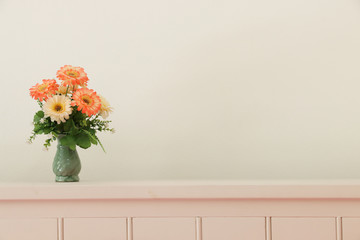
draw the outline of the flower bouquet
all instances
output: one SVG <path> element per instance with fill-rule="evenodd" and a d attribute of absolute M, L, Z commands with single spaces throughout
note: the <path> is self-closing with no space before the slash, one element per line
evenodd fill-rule
<path fill-rule="evenodd" d="M 33 120 L 34 128 L 29 139 L 29 143 L 33 142 L 37 135 L 44 134 L 49 135 L 45 141 L 44 146 L 46 151 L 53 141 L 58 140 L 57 150 L 53 164 L 53 170 L 56 176 L 56 181 L 61 182 L 70 182 L 79 181 L 78 175 L 81 168 L 81 164 L 76 150 L 76 146 L 86 149 L 93 144 L 99 144 L 105 152 L 104 148 L 96 134 L 98 132 L 107 131 L 114 132 L 114 128 L 108 128 L 111 121 L 103 120 L 107 118 L 112 111 L 112 109 L 106 99 L 91 89 L 87 88 L 88 78 L 83 68 L 66 65 L 57 70 L 57 78 L 61 81 L 60 86 L 55 79 L 46 79 L 30 88 L 30 96 L 38 102 L 41 110 L 35 113 Z"/>

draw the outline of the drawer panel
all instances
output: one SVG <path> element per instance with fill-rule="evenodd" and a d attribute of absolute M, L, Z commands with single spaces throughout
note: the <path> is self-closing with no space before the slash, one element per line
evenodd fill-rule
<path fill-rule="evenodd" d="M 65 240 L 78 240 L 82 239 L 91 240 L 126 240 L 126 218 L 68 218 L 64 220 L 64 236 Z"/>
<path fill-rule="evenodd" d="M 195 240 L 195 218 L 133 218 L 133 240 L 191 240 Z"/>
<path fill-rule="evenodd" d="M 272 218 L 272 240 L 302 240 L 306 239 L 313 240 L 336 240 L 336 229 L 335 218 L 277 218 Z"/>
<path fill-rule="evenodd" d="M 57 219 L 0 219 L 0 239 L 3 240 L 33 239 L 40 240 L 57 240 Z"/>
<path fill-rule="evenodd" d="M 359 240 L 360 238 L 360 218 L 342 218 L 343 239 L 344 240 Z"/>
<path fill-rule="evenodd" d="M 257 240 L 265 240 L 265 218 L 257 218 L 228 217 L 207 217 L 202 219 L 202 230 L 203 240 L 217 240 L 221 239 L 232 240 L 246 239 Z"/>

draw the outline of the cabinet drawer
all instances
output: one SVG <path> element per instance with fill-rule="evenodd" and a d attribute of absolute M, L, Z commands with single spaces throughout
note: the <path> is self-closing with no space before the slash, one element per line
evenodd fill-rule
<path fill-rule="evenodd" d="M 202 219 L 202 230 L 203 240 L 217 240 L 221 239 L 232 240 L 246 239 L 257 240 L 265 240 L 265 218 L 257 217 L 252 218 L 232 217 L 207 217 Z"/>
<path fill-rule="evenodd" d="M 133 218 L 133 240 L 191 240 L 195 240 L 195 218 Z"/>
<path fill-rule="evenodd" d="M 57 240 L 57 219 L 0 219 L 0 239 L 3 240 L 33 239 L 40 240 Z"/>
<path fill-rule="evenodd" d="M 335 218 L 272 218 L 272 240 L 302 240 L 306 239 L 311 240 L 336 240 L 336 231 Z"/>
<path fill-rule="evenodd" d="M 65 240 L 78 240 L 82 239 L 91 240 L 126 240 L 126 218 L 68 218 L 64 220 L 64 236 Z"/>
<path fill-rule="evenodd" d="M 342 218 L 343 239 L 344 240 L 359 240 L 360 238 L 360 218 Z"/>

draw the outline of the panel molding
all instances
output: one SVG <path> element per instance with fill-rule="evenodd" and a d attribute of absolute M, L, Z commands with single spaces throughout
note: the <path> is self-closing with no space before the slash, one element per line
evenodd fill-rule
<path fill-rule="evenodd" d="M 196 232 L 196 240 L 202 240 L 202 219 L 201 217 L 197 217 L 195 218 Z"/>
<path fill-rule="evenodd" d="M 342 229 L 342 217 L 336 217 L 336 240 L 343 240 Z"/>
<path fill-rule="evenodd" d="M 268 240 L 272 240 L 271 225 L 271 217 L 265 217 L 265 239 Z"/>
<path fill-rule="evenodd" d="M 133 224 L 132 217 L 128 217 L 127 219 L 126 217 L 126 221 L 127 233 L 126 231 L 127 240 L 133 240 Z"/>
<path fill-rule="evenodd" d="M 58 240 L 64 240 L 64 218 L 60 217 L 58 218 L 57 219 L 57 234 Z"/>

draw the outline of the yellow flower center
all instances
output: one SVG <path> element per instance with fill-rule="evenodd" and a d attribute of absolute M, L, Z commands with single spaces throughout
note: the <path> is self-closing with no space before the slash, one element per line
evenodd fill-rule
<path fill-rule="evenodd" d="M 82 97 L 83 103 L 84 101 L 87 105 L 91 105 L 92 101 L 92 99 L 88 96 L 84 96 Z"/>
<path fill-rule="evenodd" d="M 66 72 L 66 76 L 67 75 L 71 77 L 76 78 L 79 76 L 79 73 L 76 71 L 73 70 L 71 71 Z"/>
<path fill-rule="evenodd" d="M 54 105 L 53 108 L 56 112 L 60 113 L 64 111 L 64 107 L 60 104 L 58 103 Z"/>
<path fill-rule="evenodd" d="M 47 86 L 49 85 L 45 84 L 41 84 L 38 88 L 38 90 L 42 92 L 46 89 L 47 89 Z"/>

